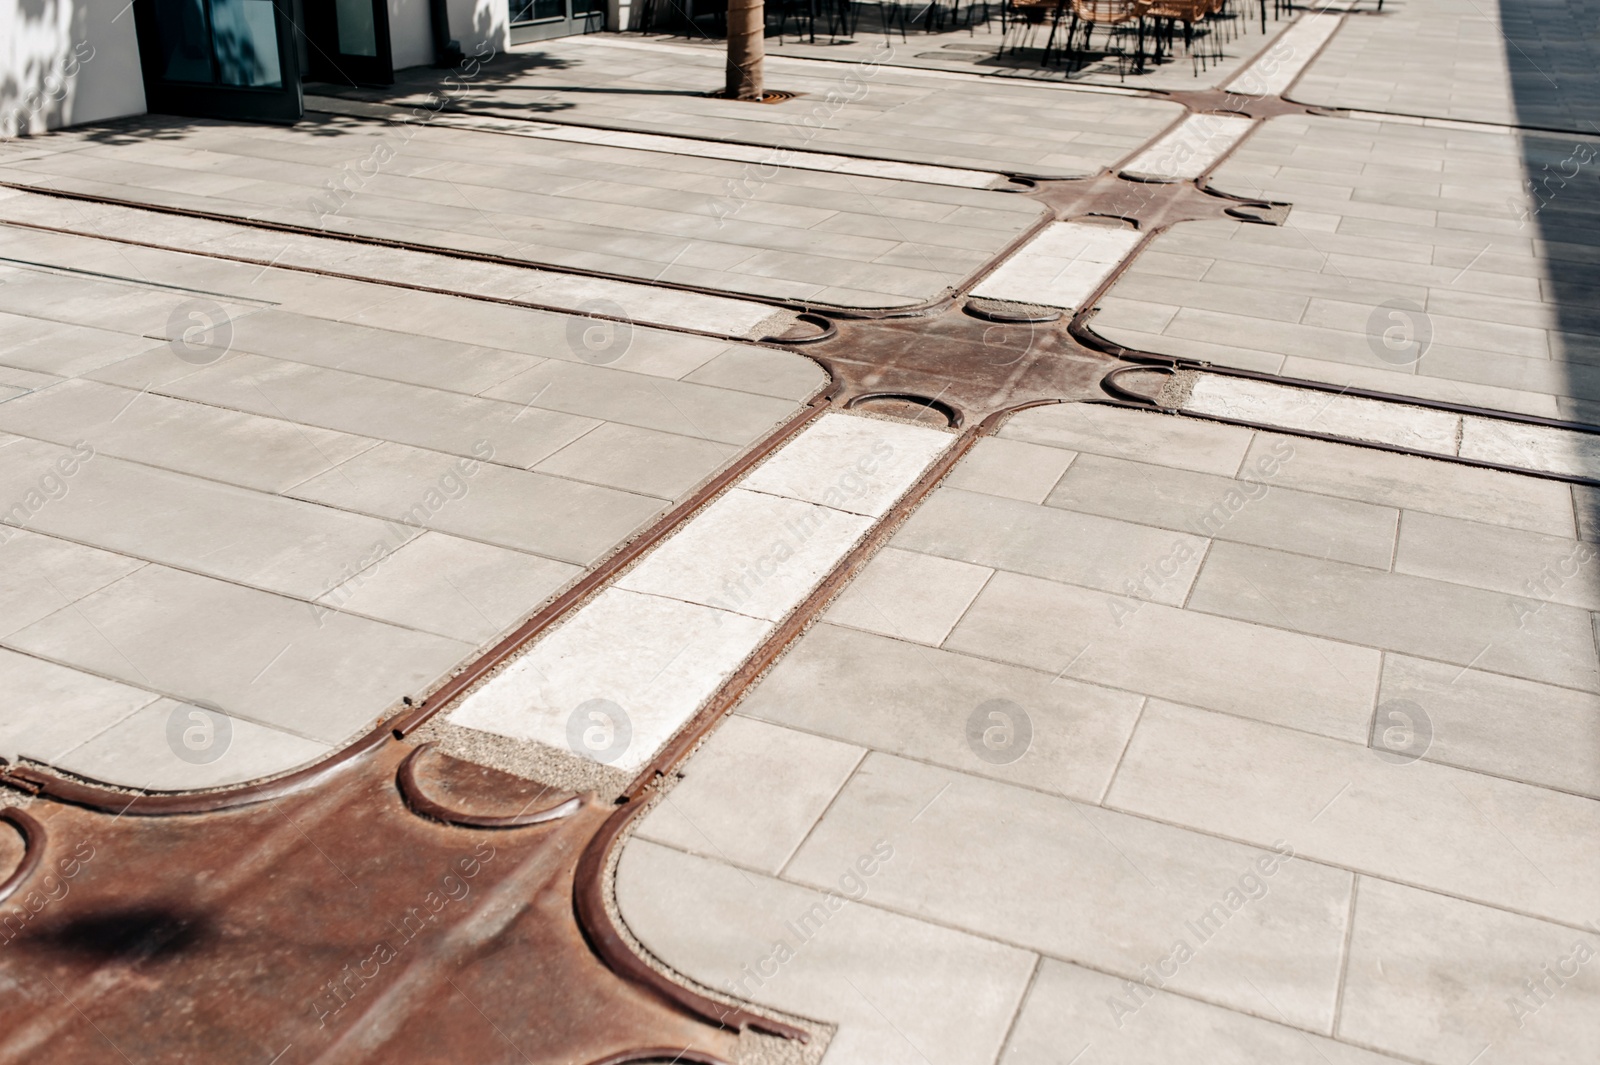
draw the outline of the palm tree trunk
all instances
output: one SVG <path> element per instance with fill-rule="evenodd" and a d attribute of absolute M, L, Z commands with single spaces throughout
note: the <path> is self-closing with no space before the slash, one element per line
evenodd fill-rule
<path fill-rule="evenodd" d="M 726 74 L 725 96 L 730 99 L 758 101 L 762 98 L 764 76 L 764 0 L 729 0 L 727 19 L 727 36 L 728 48 Z"/>

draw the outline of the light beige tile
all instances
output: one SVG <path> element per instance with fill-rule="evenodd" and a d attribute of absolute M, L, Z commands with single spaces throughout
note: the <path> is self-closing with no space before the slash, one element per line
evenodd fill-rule
<path fill-rule="evenodd" d="M 1504 606 L 1514 620 L 1537 611 L 1543 602 L 1560 603 L 1592 610 L 1600 608 L 1600 569 L 1593 546 L 1565 537 L 1549 536 L 1495 524 L 1467 521 L 1421 512 L 1408 512 L 1402 517 L 1395 571 L 1507 593 L 1511 597 Z"/>
<path fill-rule="evenodd" d="M 626 845 L 618 868 L 617 897 L 622 918 L 652 953 L 704 985 L 802 1016 L 821 1018 L 840 1025 L 825 1057 L 829 1065 L 990 1065 L 999 1051 L 1035 963 L 1031 953 L 875 908 L 878 883 L 900 858 L 898 853 L 879 863 L 871 851 L 852 855 L 829 879 L 830 894 L 748 873 L 640 840 Z M 864 858 L 876 874 L 863 878 L 854 863 Z M 865 902 L 847 902 L 845 892 L 860 898 L 863 884 Z M 856 879 L 841 886 L 838 879 L 848 873 Z M 792 956 L 781 962 L 780 943 Z"/>
<path fill-rule="evenodd" d="M 876 749 L 1083 800 L 1096 801 L 1103 794 L 1141 706 L 1142 698 L 1039 672 L 821 624 L 813 627 L 741 704 L 741 713 Z"/>
<path fill-rule="evenodd" d="M 994 571 L 985 567 L 891 547 L 881 550 L 827 610 L 825 617 L 832 623 L 934 646 L 940 645 Z"/>
<path fill-rule="evenodd" d="M 1461 585 L 1225 542 L 1214 543 L 1188 604 L 1193 609 L 1496 671 L 1570 687 L 1600 689 L 1592 622 L 1588 613 L 1555 603 L 1519 617 L 1507 596 Z"/>
<path fill-rule="evenodd" d="M 894 537 L 893 544 L 904 549 L 1161 603 L 1182 604 L 1205 556 L 1206 539 L 1195 535 L 950 488 L 942 488 L 925 501 Z"/>
<path fill-rule="evenodd" d="M 1225 1065 L 1258 1065 L 1264 1061 L 1294 1065 L 1385 1065 L 1397 1060 L 1284 1025 L 1269 999 L 1256 995 L 1267 1020 L 1158 989 L 1133 991 L 1126 980 L 1047 958 L 1042 963 L 1000 1061 L 1004 1065 L 1059 1065 L 1078 1053 L 1083 1064 L 1130 1065 L 1189 1060 Z"/>
<path fill-rule="evenodd" d="M 1380 665 L 1377 651 L 1267 626 L 1251 624 L 1001 572 L 992 579 L 945 643 L 946 648 L 1024 665 L 1048 672 L 1172 699 L 1357 742 L 1367 737 Z"/>
<path fill-rule="evenodd" d="M 1011 498 L 1031 503 L 1041 503 L 1076 457 L 1076 453 L 1058 448 L 1028 443 L 999 436 L 981 438 L 942 483 L 946 486 Z"/>
<path fill-rule="evenodd" d="M 786 870 L 786 878 L 826 888 L 840 868 L 880 838 L 892 842 L 897 857 L 874 878 L 872 900 L 896 910 L 1133 979 L 1168 962 L 1170 988 L 1262 1017 L 1271 1013 L 1245 981 L 1262 989 L 1297 1026 L 1330 1031 L 1352 876 L 1344 872 L 1154 822 L 874 753 L 859 768 Z"/>
<path fill-rule="evenodd" d="M 998 434 L 1003 438 L 1229 476 L 1236 472 L 1253 435 L 1252 431 L 1236 427 L 1082 402 L 1031 408 L 1011 417 Z"/>
<path fill-rule="evenodd" d="M 684 778 L 640 824 L 637 836 L 709 858 L 776 875 L 865 753 L 860 747 L 776 726 L 741 715 L 727 718 L 681 771 Z"/>
<path fill-rule="evenodd" d="M 1396 765 L 1369 748 L 1153 700 L 1142 717 L 1107 799 L 1108 805 L 1260 844 L 1287 838 L 1303 856 L 1520 911 L 1573 922 L 1591 919 L 1597 904 L 1594 885 L 1600 881 L 1600 855 L 1571 845 L 1600 831 L 1600 803 L 1425 761 Z"/>
<path fill-rule="evenodd" d="M 955 439 L 951 434 L 917 425 L 829 412 L 812 421 L 741 481 L 740 488 L 796 499 L 859 514 L 880 517 L 905 493 L 923 472 Z"/>
<path fill-rule="evenodd" d="M 1427 717 L 1430 736 L 1424 757 L 1435 761 L 1600 798 L 1600 696 L 1487 672 L 1388 653 L 1379 698 L 1379 729 L 1390 723 L 1384 706 L 1392 699 L 1411 703 Z M 1414 714 L 1413 706 L 1401 706 L 1400 712 Z"/>
<path fill-rule="evenodd" d="M 1572 929 L 1410 887 L 1362 877 L 1358 887 L 1339 1035 L 1435 1065 L 1456 1065 L 1481 1054 L 1480 1061 L 1560 1065 L 1586 1065 L 1600 1057 L 1600 931 Z"/>

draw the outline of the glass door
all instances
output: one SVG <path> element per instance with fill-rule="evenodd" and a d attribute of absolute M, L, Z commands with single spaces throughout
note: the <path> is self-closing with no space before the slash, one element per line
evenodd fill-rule
<path fill-rule="evenodd" d="M 302 116 L 300 73 L 293 36 L 295 31 L 289 0 L 134 0 L 148 110 L 158 113 L 293 122 Z"/>
<path fill-rule="evenodd" d="M 309 77 L 342 85 L 388 85 L 394 82 L 387 0 L 307 0 L 304 6 Z"/>

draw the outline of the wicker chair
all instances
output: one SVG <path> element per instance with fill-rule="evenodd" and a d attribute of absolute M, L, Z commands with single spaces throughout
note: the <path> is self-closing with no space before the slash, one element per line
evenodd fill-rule
<path fill-rule="evenodd" d="M 1067 38 L 1067 50 L 1073 52 L 1072 39 L 1079 26 L 1084 27 L 1080 52 L 1089 52 L 1095 29 L 1103 27 L 1107 30 L 1107 51 L 1115 51 L 1119 58 L 1119 77 L 1125 76 L 1126 47 L 1119 50 L 1109 47 L 1113 40 L 1135 34 L 1137 38 L 1135 69 L 1141 71 L 1143 64 L 1143 17 L 1146 7 L 1144 0 L 1071 0 L 1071 18 Z"/>

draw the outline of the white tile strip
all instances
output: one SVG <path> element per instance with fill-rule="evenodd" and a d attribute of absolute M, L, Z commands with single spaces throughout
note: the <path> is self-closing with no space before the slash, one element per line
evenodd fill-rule
<path fill-rule="evenodd" d="M 381 247 L 344 240 L 266 230 L 239 223 L 173 216 L 123 206 L 73 201 L 29 193 L 0 198 L 0 223 L 11 221 L 57 226 L 100 238 L 137 240 L 175 251 L 233 256 L 267 265 L 327 270 L 374 281 L 416 284 L 457 293 L 495 297 L 554 309 L 584 312 L 597 301 L 607 301 L 623 308 L 628 318 L 637 324 L 689 329 L 728 336 L 756 338 L 772 331 L 773 306 L 748 301 L 616 280 L 563 273 L 544 268 L 500 265 L 417 251 Z"/>
<path fill-rule="evenodd" d="M 1129 161 L 1122 169 L 1123 175 L 1153 182 L 1172 182 L 1198 178 L 1253 129 L 1254 120 L 1247 117 L 1202 113 L 1192 115 Z"/>
<path fill-rule="evenodd" d="M 768 635 L 816 586 L 954 440 L 938 430 L 830 412 L 822 416 L 648 555 L 618 582 L 581 608 L 466 698 L 445 718 L 450 724 L 569 751 L 631 773 L 643 767 Z"/>
<path fill-rule="evenodd" d="M 1080 222 L 1050 224 L 971 291 L 976 296 L 1074 310 L 1082 304 L 1139 242 L 1142 234 L 1132 229 Z"/>
<path fill-rule="evenodd" d="M 1532 471 L 1593 478 L 1600 477 L 1600 435 L 1407 405 L 1391 401 L 1362 398 L 1247 379 L 1201 374 L 1182 409 L 1186 412 L 1324 434 L 1354 441 L 1406 447 L 1446 457 L 1457 457 Z"/>
<path fill-rule="evenodd" d="M 1232 93 L 1251 96 L 1279 95 L 1288 89 L 1342 22 L 1343 15 L 1330 13 L 1307 13 L 1279 35 L 1260 57 L 1231 80 L 1226 87 Z"/>
<path fill-rule="evenodd" d="M 1458 416 L 1447 412 L 1233 377 L 1201 375 L 1184 407 L 1186 411 L 1411 448 L 1451 455 L 1455 451 Z"/>

